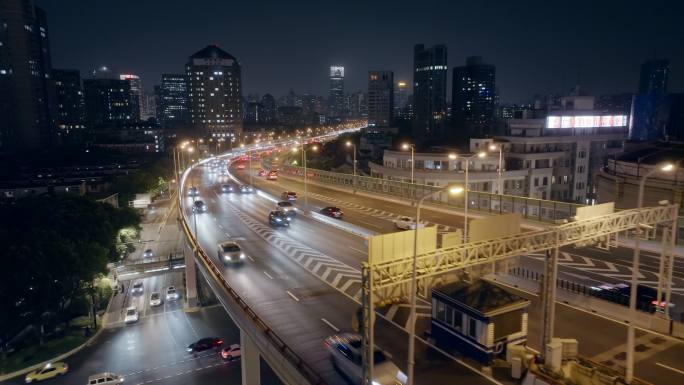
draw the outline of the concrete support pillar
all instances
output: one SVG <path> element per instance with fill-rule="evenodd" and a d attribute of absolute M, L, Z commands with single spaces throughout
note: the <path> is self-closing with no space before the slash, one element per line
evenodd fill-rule
<path fill-rule="evenodd" d="M 187 310 L 194 310 L 198 308 L 199 304 L 197 290 L 197 268 L 195 264 L 195 260 L 193 256 L 194 251 L 191 250 L 190 252 L 186 249 L 184 253 L 185 263 L 185 281 Z"/>
<path fill-rule="evenodd" d="M 241 340 L 241 365 L 242 385 L 260 385 L 260 357 L 258 349 L 256 345 L 249 336 L 248 334 L 241 330 L 240 332 Z"/>

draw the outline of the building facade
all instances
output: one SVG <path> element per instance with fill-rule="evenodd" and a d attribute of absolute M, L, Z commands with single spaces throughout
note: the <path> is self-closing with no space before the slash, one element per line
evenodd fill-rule
<path fill-rule="evenodd" d="M 145 121 L 152 118 L 157 118 L 157 93 L 143 92 L 141 95 L 141 113 L 140 111 L 141 120 Z"/>
<path fill-rule="evenodd" d="M 386 127 L 391 125 L 392 121 L 394 105 L 394 77 L 392 71 L 369 71 L 368 80 L 368 126 Z"/>
<path fill-rule="evenodd" d="M 344 118 L 346 110 L 345 106 L 344 79 L 344 66 L 334 65 L 330 66 L 329 79 L 330 84 L 329 93 L 329 98 L 328 107 L 329 107 L 328 116 L 335 118 Z"/>
<path fill-rule="evenodd" d="M 476 56 L 467 58 L 465 66 L 455 67 L 453 71 L 452 90 L 452 119 L 454 136 L 464 138 L 489 136 L 493 134 L 493 124 L 495 109 L 495 66 L 484 63 L 481 57 Z"/>
<path fill-rule="evenodd" d="M 186 66 L 186 74 L 188 89 L 188 103 L 190 115 L 190 124 L 196 130 L 213 137 L 230 137 L 232 141 L 242 136 L 243 124 L 241 67 L 236 58 L 214 45 L 210 45 L 190 56 L 189 60 Z"/>
<path fill-rule="evenodd" d="M 652 59 L 644 62 L 641 67 L 639 85 L 639 94 L 659 95 L 663 95 L 667 94 L 667 90 L 669 71 L 669 60 L 665 59 Z"/>
<path fill-rule="evenodd" d="M 162 74 L 162 78 L 158 93 L 158 112 L 161 114 L 157 117 L 163 127 L 174 128 L 180 128 L 186 126 L 189 122 L 188 91 L 186 77 L 184 74 Z"/>
<path fill-rule="evenodd" d="M 413 121 L 413 138 L 428 138 L 439 139 L 445 136 L 447 113 L 447 48 L 443 45 L 437 45 L 427 48 L 422 44 L 417 44 L 414 48 L 413 101 L 414 116 Z"/>
<path fill-rule="evenodd" d="M 81 81 L 80 71 L 76 70 L 58 69 L 53 69 L 52 74 L 56 92 L 57 116 L 57 124 L 58 134 L 67 134 L 74 130 L 81 130 L 85 128 L 85 115 L 84 96 Z"/>
<path fill-rule="evenodd" d="M 262 96 L 261 101 L 263 111 L 262 112 L 262 118 L 265 123 L 272 123 L 276 121 L 277 117 L 277 107 L 275 99 L 271 94 L 266 94 Z"/>
<path fill-rule="evenodd" d="M 393 118 L 399 118 L 406 119 L 406 110 L 408 102 L 409 93 L 408 88 L 408 83 L 405 81 L 397 81 L 394 88 L 394 93 Z"/>
<path fill-rule="evenodd" d="M 131 106 L 133 112 L 134 120 L 143 120 L 141 113 L 143 109 L 142 102 L 142 89 L 141 80 L 139 76 L 134 74 L 120 74 L 118 79 L 128 81 L 130 84 Z"/>
<path fill-rule="evenodd" d="M 46 14 L 41 8 L 34 6 L 32 0 L 4 0 L 0 5 L 0 152 L 17 152 L 45 148 L 51 146 L 55 131 L 57 110 L 52 75 L 47 18 Z"/>
<path fill-rule="evenodd" d="M 89 129 L 94 129 L 102 126 L 124 124 L 139 120 L 139 118 L 136 114 L 137 108 L 133 106 L 129 81 L 116 79 L 85 79 L 83 82 L 85 103 L 86 123 Z"/>

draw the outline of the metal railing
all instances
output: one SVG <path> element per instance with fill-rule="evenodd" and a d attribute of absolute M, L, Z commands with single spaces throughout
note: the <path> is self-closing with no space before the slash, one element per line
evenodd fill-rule
<path fill-rule="evenodd" d="M 242 315 L 247 317 L 271 346 L 275 347 L 280 355 L 291 365 L 297 370 L 304 380 L 313 385 L 326 385 L 325 380 L 319 375 L 289 346 L 276 333 L 263 319 L 259 317 L 256 313 L 227 281 L 223 276 L 220 270 L 216 265 L 200 246 L 188 223 L 186 216 L 181 214 L 181 224 L 184 232 L 191 247 L 195 251 L 196 260 L 202 263 L 208 272 L 221 287 L 230 297 L 235 304 L 243 311 Z M 182 194 L 179 194 L 179 207 L 182 207 Z M 298 384 L 304 384 L 300 381 L 297 381 Z"/>
<path fill-rule="evenodd" d="M 463 209 L 465 204 L 463 196 L 453 197 L 446 193 L 436 193 L 442 187 L 383 179 L 379 178 L 332 172 L 315 169 L 307 168 L 307 177 L 311 181 L 349 188 L 370 193 L 411 200 L 419 198 L 427 194 L 434 193 L 432 197 L 426 200 L 430 203 L 456 209 Z M 582 207 L 585 205 L 517 196 L 494 194 L 485 192 L 469 191 L 468 208 L 479 212 L 495 214 L 520 213 L 525 219 L 551 223 L 574 216 L 578 207 Z M 294 176 L 303 176 L 303 168 L 295 166 L 284 166 L 282 172 Z"/>

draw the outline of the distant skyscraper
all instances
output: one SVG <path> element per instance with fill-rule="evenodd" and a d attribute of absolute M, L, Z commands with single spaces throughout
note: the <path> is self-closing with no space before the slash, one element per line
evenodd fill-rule
<path fill-rule="evenodd" d="M 104 126 L 120 125 L 134 121 L 139 120 L 138 116 L 133 114 L 138 110 L 132 106 L 131 98 L 130 82 L 126 80 L 112 79 L 85 79 L 83 82 L 85 101 L 86 121 L 89 129 L 95 129 Z"/>
<path fill-rule="evenodd" d="M 135 120 L 141 120 L 142 102 L 142 89 L 140 77 L 134 74 L 120 74 L 118 79 L 127 81 L 130 83 L 131 97 L 131 106 L 133 110 L 133 115 Z"/>
<path fill-rule="evenodd" d="M 649 60 L 643 63 L 641 67 L 639 87 L 639 94 L 660 95 L 665 95 L 667 92 L 667 88 L 669 68 L 669 60 L 665 59 L 652 59 L 654 60 Z"/>
<path fill-rule="evenodd" d="M 262 110 L 262 114 L 263 122 L 267 123 L 271 123 L 276 120 L 277 112 L 277 108 L 275 98 L 270 94 L 266 94 L 261 98 Z"/>
<path fill-rule="evenodd" d="M 343 107 L 344 109 L 344 115 L 354 119 L 363 119 L 368 118 L 368 112 L 367 95 L 363 91 L 358 91 L 348 95 L 344 99 Z"/>
<path fill-rule="evenodd" d="M 214 45 L 210 45 L 190 56 L 189 60 L 186 66 L 186 74 L 188 81 L 188 87 L 190 122 L 193 127 L 215 137 L 230 137 L 236 140 L 242 135 L 243 122 L 242 101 L 241 68 L 236 58 Z"/>
<path fill-rule="evenodd" d="M 417 139 L 426 137 L 436 139 L 445 136 L 445 131 L 447 108 L 446 96 L 447 84 L 447 48 L 443 45 L 436 45 L 427 49 L 422 43 L 414 46 L 414 112 L 413 135 Z"/>
<path fill-rule="evenodd" d="M 54 86 L 52 82 L 51 64 L 46 13 L 40 8 L 34 6 L 32 0 L 3 0 L 0 4 L 0 152 L 29 150 L 49 146 L 52 142 L 56 120 L 56 110 Z"/>
<path fill-rule="evenodd" d="M 158 110 L 159 112 L 157 117 L 164 127 L 171 128 L 181 128 L 189 123 L 188 96 L 188 92 L 186 78 L 185 74 L 162 74 L 162 81 L 159 87 L 158 98 Z"/>
<path fill-rule="evenodd" d="M 141 120 L 145 121 L 151 118 L 157 118 L 157 97 L 156 93 L 143 92 L 141 96 L 141 102 L 140 104 L 141 108 L 140 117 L 141 115 Z"/>
<path fill-rule="evenodd" d="M 495 66 L 485 64 L 480 56 L 468 57 L 465 66 L 455 67 L 453 71 L 452 92 L 452 114 L 454 126 L 454 135 L 460 138 L 481 137 L 494 134 L 492 126 L 495 110 Z"/>
<path fill-rule="evenodd" d="M 53 69 L 52 73 L 56 91 L 57 117 L 57 122 L 58 134 L 64 133 L 85 128 L 85 122 L 84 99 L 81 81 L 80 72 L 77 70 L 57 69 Z"/>
<path fill-rule="evenodd" d="M 390 126 L 392 121 L 394 100 L 394 79 L 392 71 L 369 71 L 368 80 L 368 98 L 367 102 L 368 108 L 368 126 L 386 127 Z"/>
<path fill-rule="evenodd" d="M 344 105 L 344 66 L 330 66 L 330 78 L 329 101 L 329 115 L 332 117 L 340 118 L 344 117 L 345 110 Z"/>
<path fill-rule="evenodd" d="M 408 102 L 408 83 L 404 81 L 397 81 L 394 90 L 394 103 L 393 107 L 394 111 L 393 113 L 393 117 L 398 117 L 405 118 L 405 109 Z"/>

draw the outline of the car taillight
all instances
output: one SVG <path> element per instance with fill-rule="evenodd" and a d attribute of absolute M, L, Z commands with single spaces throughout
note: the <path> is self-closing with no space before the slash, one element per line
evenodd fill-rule
<path fill-rule="evenodd" d="M 220 338 L 217 342 L 218 345 L 222 345 L 224 341 L 221 339 Z"/>

